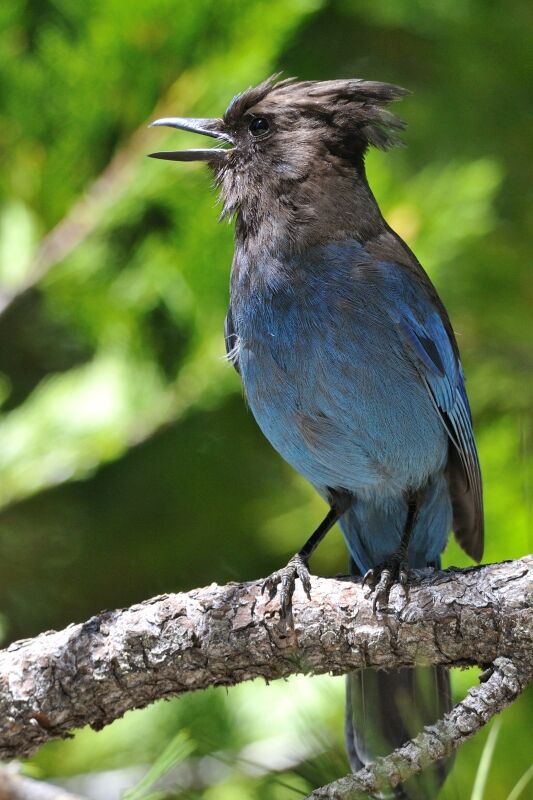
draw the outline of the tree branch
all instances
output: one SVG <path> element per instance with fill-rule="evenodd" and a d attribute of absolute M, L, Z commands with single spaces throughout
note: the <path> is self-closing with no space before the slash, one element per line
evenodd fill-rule
<path fill-rule="evenodd" d="M 413 775 L 420 773 L 432 764 L 451 755 L 463 743 L 489 722 L 491 718 L 513 702 L 526 687 L 533 675 L 533 671 L 502 657 L 495 660 L 490 676 L 486 681 L 470 689 L 463 701 L 459 703 L 441 720 L 425 728 L 419 735 L 385 757 L 379 758 L 356 773 L 331 783 L 312 792 L 305 800 L 367 800 L 368 796 L 398 785 Z"/>
<path fill-rule="evenodd" d="M 406 598 L 399 588 L 393 590 L 387 613 L 373 614 L 368 592 L 355 580 L 313 578 L 311 600 L 306 597 L 298 583 L 293 600 L 293 625 L 280 621 L 278 601 L 261 597 L 261 582 L 209 586 L 186 593 L 161 596 L 125 610 L 105 612 L 88 621 L 13 644 L 0 654 L 0 757 L 27 756 L 49 739 L 68 737 L 71 729 L 88 724 L 98 730 L 131 709 L 143 707 L 160 698 L 217 685 L 233 685 L 259 676 L 270 680 L 298 673 L 344 673 L 364 667 L 391 669 L 420 663 L 448 665 L 492 664 L 498 658 L 509 658 L 524 674 L 533 667 L 533 609 L 531 604 L 533 556 L 523 559 L 466 570 L 420 571 Z"/>
<path fill-rule="evenodd" d="M 29 778 L 7 770 L 0 770 L 0 800 L 84 800 L 79 796 L 68 792 L 59 787 Z"/>

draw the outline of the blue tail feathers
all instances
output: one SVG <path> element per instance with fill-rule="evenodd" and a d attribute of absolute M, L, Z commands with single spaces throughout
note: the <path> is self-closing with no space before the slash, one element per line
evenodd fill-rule
<path fill-rule="evenodd" d="M 352 769 L 356 771 L 378 756 L 387 754 L 417 734 L 425 725 L 432 724 L 451 708 L 451 692 L 449 671 L 442 667 L 419 667 L 390 671 L 363 670 L 347 675 L 345 731 L 347 750 Z M 402 497 L 379 504 L 356 499 L 341 520 L 340 525 L 352 557 L 351 574 L 360 575 L 387 559 L 399 546 L 407 513 L 407 503 Z M 409 548 L 409 565 L 414 568 L 440 563 L 440 557 L 452 524 L 452 509 L 446 477 L 442 474 L 434 477 L 427 485 Z M 446 776 L 451 764 L 449 760 L 425 771 L 422 775 L 395 789 L 394 797 L 412 800 L 435 797 Z"/>
<path fill-rule="evenodd" d="M 451 709 L 451 692 L 449 671 L 442 667 L 418 667 L 402 669 L 392 672 L 364 670 L 347 675 L 345 732 L 347 751 L 353 772 L 362 768 L 365 764 L 379 756 L 386 755 L 417 734 L 426 725 L 432 724 Z M 436 797 L 451 766 L 451 760 L 438 763 L 433 767 L 395 790 L 394 796 L 411 800 L 425 800 Z"/>

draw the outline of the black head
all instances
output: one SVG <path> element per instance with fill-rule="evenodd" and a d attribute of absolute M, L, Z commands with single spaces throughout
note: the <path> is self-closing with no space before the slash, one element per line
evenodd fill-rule
<path fill-rule="evenodd" d="M 234 98 L 221 119 L 200 119 L 174 118 L 158 120 L 153 125 L 164 125 L 198 132 L 218 140 L 225 146 L 206 149 L 153 153 L 153 157 L 180 161 L 203 160 L 213 169 L 222 194 L 225 214 L 241 211 L 251 225 L 274 198 L 286 197 L 298 190 L 298 204 L 302 206 L 302 186 L 307 184 L 310 194 L 332 175 L 345 173 L 353 176 L 354 167 L 362 169 L 364 154 L 369 145 L 386 149 L 398 143 L 398 134 L 405 124 L 385 107 L 406 94 L 406 90 L 393 85 L 356 79 L 299 82 L 292 78 L 280 81 L 274 76 L 255 87 L 247 90 Z"/>

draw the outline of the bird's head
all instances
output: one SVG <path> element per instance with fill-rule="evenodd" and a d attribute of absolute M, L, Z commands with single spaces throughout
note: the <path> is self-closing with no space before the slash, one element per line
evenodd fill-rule
<path fill-rule="evenodd" d="M 384 150 L 396 144 L 404 123 L 385 107 L 406 94 L 406 90 L 394 85 L 357 79 L 299 82 L 291 78 L 279 81 L 277 75 L 233 98 L 222 119 L 166 118 L 155 121 L 153 126 L 169 126 L 213 137 L 219 145 L 211 148 L 152 153 L 152 157 L 176 161 L 205 161 L 213 170 L 222 195 L 225 215 L 239 212 L 248 228 L 259 225 L 273 210 L 292 215 L 295 225 L 317 212 L 317 193 L 323 195 L 328 181 L 344 178 L 353 183 L 354 168 L 363 174 L 364 154 L 370 144 Z"/>

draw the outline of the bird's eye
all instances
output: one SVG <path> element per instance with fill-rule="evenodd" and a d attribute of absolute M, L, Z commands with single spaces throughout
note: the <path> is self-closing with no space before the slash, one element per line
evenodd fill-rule
<path fill-rule="evenodd" d="M 249 126 L 249 130 L 252 136 L 259 136 L 265 133 L 269 130 L 270 126 L 268 119 L 260 117 L 256 117 L 250 122 Z"/>

